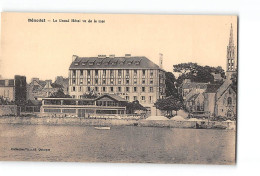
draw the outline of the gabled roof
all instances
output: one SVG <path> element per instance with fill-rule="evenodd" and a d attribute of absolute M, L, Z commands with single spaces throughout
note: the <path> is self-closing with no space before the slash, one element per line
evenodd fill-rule
<path fill-rule="evenodd" d="M 101 96 L 95 99 L 98 100 L 99 100 L 105 97 L 111 98 L 117 101 L 124 101 L 125 103 L 126 100 L 119 96 L 114 94 L 105 94 Z"/>
<path fill-rule="evenodd" d="M 193 82 L 189 82 L 187 83 L 183 83 L 182 85 L 182 89 L 190 89 L 194 88 L 201 89 L 206 89 L 208 84 L 210 83 L 203 83 Z"/>
<path fill-rule="evenodd" d="M 218 91 L 217 92 L 216 97 L 217 99 L 222 96 L 223 93 L 231 86 L 232 82 L 231 80 L 225 80 L 223 84 L 220 86 Z"/>
<path fill-rule="evenodd" d="M 45 89 L 49 89 L 53 88 L 50 82 L 47 82 L 45 86 L 44 87 Z"/>
<path fill-rule="evenodd" d="M 43 88 L 46 84 L 46 82 L 45 81 L 41 81 L 40 79 L 39 83 Z"/>
<path fill-rule="evenodd" d="M 107 69 L 116 69 L 120 68 L 131 69 L 160 69 L 159 66 L 154 63 L 147 58 L 143 56 L 130 56 L 126 57 L 106 57 L 102 58 L 96 57 L 76 57 L 76 58 L 71 64 L 69 68 L 70 69 L 91 69 L 95 68 L 102 69 L 100 68 Z"/>
<path fill-rule="evenodd" d="M 198 93 L 193 95 L 186 101 L 191 101 L 196 99 L 199 95 L 201 93 Z"/>
<path fill-rule="evenodd" d="M 28 85 L 31 86 L 39 86 L 43 88 L 46 84 L 46 82 L 44 81 L 38 80 L 40 81 L 34 80 Z"/>
<path fill-rule="evenodd" d="M 222 85 L 220 84 L 209 84 L 208 86 L 207 84 L 207 88 L 205 92 L 206 93 L 216 93 L 220 87 Z"/>

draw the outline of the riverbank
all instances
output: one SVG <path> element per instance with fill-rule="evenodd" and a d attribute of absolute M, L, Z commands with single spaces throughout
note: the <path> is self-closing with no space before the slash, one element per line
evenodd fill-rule
<path fill-rule="evenodd" d="M 202 120 L 194 121 L 185 120 L 181 121 L 169 120 L 149 120 L 143 119 L 139 120 L 135 119 L 98 119 L 76 118 L 56 118 L 44 117 L 40 118 L 30 117 L 0 117 L 0 124 L 13 124 L 36 125 L 65 125 L 96 126 L 129 126 L 152 127 L 157 127 L 180 128 L 186 128 L 209 129 L 221 129 L 236 130 L 236 122 L 232 121 L 225 121 L 223 122 Z"/>

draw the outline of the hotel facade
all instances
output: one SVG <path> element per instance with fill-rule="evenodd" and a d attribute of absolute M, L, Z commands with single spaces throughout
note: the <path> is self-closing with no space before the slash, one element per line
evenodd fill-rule
<path fill-rule="evenodd" d="M 157 99 L 165 98 L 166 94 L 165 93 L 166 84 L 165 86 L 165 71 L 160 67 L 145 57 L 143 56 L 132 56 L 127 54 L 123 57 L 116 57 L 113 55 L 108 56 L 104 55 L 100 55 L 97 57 L 80 57 L 73 55 L 71 64 L 69 68 L 69 94 L 74 98 L 80 99 L 86 93 L 93 93 L 98 95 L 109 94 L 114 94 L 119 96 L 130 102 L 137 100 L 144 106 L 148 108 L 153 107 Z M 162 60 L 159 61 L 162 63 Z"/>

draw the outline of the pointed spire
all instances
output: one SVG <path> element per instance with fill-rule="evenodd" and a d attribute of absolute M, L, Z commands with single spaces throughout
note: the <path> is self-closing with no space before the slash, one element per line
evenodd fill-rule
<path fill-rule="evenodd" d="M 234 44 L 233 35 L 233 31 L 232 22 L 231 24 L 230 35 L 229 42 L 229 46 L 233 46 Z"/>

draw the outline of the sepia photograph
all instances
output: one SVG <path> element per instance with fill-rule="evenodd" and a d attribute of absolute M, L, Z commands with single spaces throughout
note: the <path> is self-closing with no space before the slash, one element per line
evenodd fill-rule
<path fill-rule="evenodd" d="M 236 154 L 238 81 L 238 17 L 231 15 L 177 15 L 64 13 L 27 13 L 1 12 L 0 100 L 0 161 L 24 161 L 132 163 L 186 164 L 236 165 Z"/>

